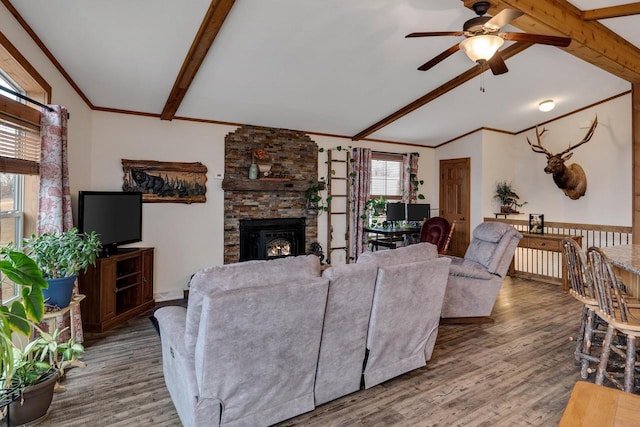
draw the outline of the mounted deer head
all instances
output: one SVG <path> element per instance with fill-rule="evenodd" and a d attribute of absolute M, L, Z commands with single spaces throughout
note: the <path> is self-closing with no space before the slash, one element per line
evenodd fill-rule
<path fill-rule="evenodd" d="M 533 145 L 527 136 L 527 141 L 534 152 L 545 154 L 548 160 L 544 171 L 549 174 L 553 174 L 553 179 L 556 184 L 567 196 L 573 200 L 580 198 L 585 194 L 587 186 L 587 181 L 586 176 L 582 167 L 575 163 L 566 166 L 564 162 L 573 156 L 572 150 L 589 141 L 593 134 L 598 123 L 597 115 L 583 139 L 578 143 L 557 154 L 553 154 L 542 146 L 541 137 L 548 129 L 543 129 L 540 133 L 536 127 L 536 135 L 538 144 Z"/>

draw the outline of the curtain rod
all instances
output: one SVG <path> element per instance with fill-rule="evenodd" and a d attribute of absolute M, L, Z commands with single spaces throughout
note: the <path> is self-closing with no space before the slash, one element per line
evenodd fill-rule
<path fill-rule="evenodd" d="M 54 112 L 53 108 L 41 103 L 26 96 L 3 86 L 0 86 L 0 89 L 11 94 L 31 103 L 35 104 L 43 108 L 45 108 L 50 112 Z"/>
<path fill-rule="evenodd" d="M 411 154 L 414 152 L 406 152 L 402 153 L 394 152 L 388 152 L 376 150 L 372 150 L 372 153 L 383 154 L 391 155 L 400 156 L 407 154 Z"/>

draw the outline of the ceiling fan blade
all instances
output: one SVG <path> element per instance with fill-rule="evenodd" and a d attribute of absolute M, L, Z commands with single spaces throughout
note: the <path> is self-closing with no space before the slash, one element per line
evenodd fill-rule
<path fill-rule="evenodd" d="M 518 41 L 541 44 L 556 46 L 561 47 L 566 47 L 570 44 L 572 39 L 568 37 L 545 35 L 522 33 L 507 32 L 499 34 L 499 36 L 506 40 L 513 41 Z"/>
<path fill-rule="evenodd" d="M 484 24 L 484 27 L 494 31 L 498 30 L 502 27 L 508 24 L 513 20 L 523 15 L 523 12 L 515 9 L 504 9 Z"/>
<path fill-rule="evenodd" d="M 451 47 L 443 52 L 424 64 L 419 67 L 418 66 L 418 70 L 425 71 L 431 68 L 451 55 L 459 50 L 459 43 Z"/>
<path fill-rule="evenodd" d="M 487 62 L 491 70 L 494 75 L 499 75 L 508 72 L 508 69 L 502 56 L 498 50 Z"/>
<path fill-rule="evenodd" d="M 417 32 L 411 33 L 405 36 L 405 38 L 423 37 L 438 36 L 460 36 L 464 35 L 464 33 L 460 31 L 450 31 L 448 32 Z"/>

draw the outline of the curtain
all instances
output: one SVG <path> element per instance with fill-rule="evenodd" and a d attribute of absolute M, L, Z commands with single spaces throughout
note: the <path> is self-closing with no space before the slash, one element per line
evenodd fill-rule
<path fill-rule="evenodd" d="M 73 227 L 69 182 L 67 144 L 67 111 L 65 107 L 57 106 L 50 106 L 54 109 L 53 113 L 43 108 L 41 115 L 41 148 L 39 206 L 37 229 L 39 235 L 47 232 L 59 232 L 67 231 Z"/>
<path fill-rule="evenodd" d="M 365 205 L 370 196 L 371 170 L 371 150 L 367 148 L 353 148 L 353 156 L 350 191 L 350 198 L 352 202 L 352 206 L 350 242 L 350 256 L 352 261 L 356 261 L 361 253 L 365 251 L 367 247 L 366 236 L 364 229 L 365 221 L 362 217 L 367 215 Z"/>
<path fill-rule="evenodd" d="M 73 226 L 69 180 L 67 142 L 67 130 L 68 110 L 63 106 L 51 105 L 52 111 L 42 108 L 41 113 L 41 126 L 40 130 L 41 148 L 40 171 L 39 208 L 38 214 L 37 229 L 38 234 L 49 232 L 60 233 L 70 230 Z M 75 305 L 70 315 L 70 322 L 74 322 L 75 330 L 75 340 L 79 343 L 83 342 L 83 332 L 79 305 Z M 74 288 L 74 294 L 78 293 L 77 281 Z"/>
<path fill-rule="evenodd" d="M 403 156 L 403 164 L 402 171 L 403 191 L 402 202 L 407 203 L 417 203 L 417 197 L 418 187 L 417 178 L 419 154 L 417 153 L 409 153 L 404 155 Z"/>

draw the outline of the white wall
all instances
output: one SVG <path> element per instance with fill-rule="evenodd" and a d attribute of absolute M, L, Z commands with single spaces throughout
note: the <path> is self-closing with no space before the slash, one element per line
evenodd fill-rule
<path fill-rule="evenodd" d="M 181 297 L 191 275 L 202 267 L 223 264 L 224 237 L 223 214 L 224 193 L 221 187 L 221 181 L 214 178 L 216 174 L 224 172 L 224 138 L 229 133 L 235 131 L 236 127 L 176 120 L 170 122 L 148 117 L 101 112 L 94 112 L 92 133 L 91 180 L 83 189 L 102 190 L 121 190 L 123 175 L 121 159 L 191 162 L 198 161 L 208 167 L 207 202 L 202 204 L 145 203 L 143 209 L 143 242 L 133 245 L 156 247 L 155 294 L 157 300 L 175 299 Z M 411 147 L 390 144 L 368 143 L 369 148 L 397 152 L 420 151 L 419 176 L 426 180 L 422 189 L 428 200 L 434 185 L 428 177 L 434 149 L 415 150 Z M 310 135 L 324 149 L 355 146 L 349 139 Z M 327 223 L 327 213 L 319 215 L 319 232 L 318 241 L 326 249 Z M 327 177 L 326 153 L 319 153 L 319 176 Z M 332 261 L 333 265 L 344 263 L 344 252 L 335 252 Z"/>
<path fill-rule="evenodd" d="M 512 135 L 498 132 L 486 130 L 482 132 L 483 142 L 482 198 L 482 217 L 491 216 L 496 212 L 499 212 L 500 204 L 494 197 L 497 183 L 501 181 L 514 182 L 517 168 L 514 162 L 514 140 Z M 519 209 L 522 211 L 526 210 L 526 205 Z M 521 198 L 521 202 L 526 201 Z M 478 220 L 481 222 L 482 218 Z"/>
<path fill-rule="evenodd" d="M 72 194 L 77 194 L 77 190 L 89 179 L 91 164 L 87 160 L 91 155 L 91 131 L 92 111 L 51 62 L 3 5 L 0 5 L 0 27 L 2 32 L 9 40 L 46 81 L 52 88 L 52 103 L 62 105 L 68 108 L 70 115 L 68 130 L 69 162 L 70 185 Z M 74 196 L 74 207 L 76 201 Z"/>
<path fill-rule="evenodd" d="M 545 221 L 630 226 L 632 217 L 632 160 L 631 95 L 627 94 L 552 122 L 543 127 L 549 130 L 542 136 L 543 146 L 553 153 L 559 152 L 582 139 L 597 113 L 599 123 L 592 138 L 588 143 L 577 148 L 566 164 L 577 163 L 583 167 L 587 176 L 588 186 L 585 196 L 577 200 L 570 200 L 554 183 L 551 175 L 544 174 L 547 156 L 533 152 L 526 141 L 527 136 L 533 143 L 537 142 L 534 130 L 515 135 L 485 130 L 479 131 L 438 148 L 435 153 L 434 172 L 438 170 L 440 159 L 471 158 L 471 230 L 486 217 L 492 217 L 499 207 L 494 198 L 496 183 L 503 180 L 511 182 L 521 201 L 528 203 L 518 210 L 526 215 L 512 217 L 516 219 L 528 219 L 528 213 L 541 213 L 545 215 Z M 437 196 L 437 177 L 435 197 Z"/>
<path fill-rule="evenodd" d="M 155 247 L 155 295 L 158 300 L 181 298 L 191 275 L 203 267 L 223 264 L 223 213 L 224 193 L 221 188 L 221 180 L 213 178 L 224 171 L 224 136 L 237 128 L 230 126 L 214 125 L 176 120 L 172 121 L 162 121 L 156 118 L 101 112 L 94 112 L 92 135 L 93 149 L 91 160 L 91 181 L 82 189 L 101 190 L 121 190 L 123 181 L 122 159 L 186 162 L 201 162 L 208 168 L 207 179 L 207 202 L 190 204 L 170 203 L 145 203 L 143 207 L 143 242 L 133 245 Z"/>
<path fill-rule="evenodd" d="M 543 170 L 546 165 L 546 155 L 534 153 L 526 142 L 526 137 L 536 144 L 535 130 L 514 136 L 515 145 L 513 162 L 517 165 L 513 183 L 522 200 L 529 202 L 521 211 L 529 213 L 543 213 L 546 221 L 570 222 L 595 224 L 631 226 L 632 214 L 632 156 L 631 95 L 629 94 L 544 125 L 548 130 L 542 137 L 543 146 L 553 153 L 562 151 L 583 138 L 591 122 L 597 114 L 599 123 L 591 140 L 587 143 L 575 149 L 574 154 L 565 164 L 577 163 L 582 166 L 587 177 L 588 186 L 585 196 L 577 200 L 572 200 L 556 187 L 551 175 L 545 174 Z"/>

